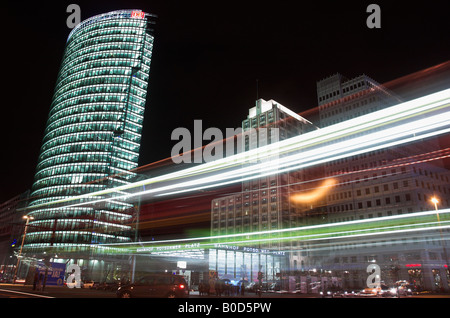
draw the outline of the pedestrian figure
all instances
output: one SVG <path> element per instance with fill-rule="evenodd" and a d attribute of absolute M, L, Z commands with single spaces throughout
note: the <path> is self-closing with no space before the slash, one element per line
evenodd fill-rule
<path fill-rule="evenodd" d="M 36 290 L 36 286 L 39 278 L 39 273 L 36 269 L 35 272 L 33 282 L 33 290 Z"/>
<path fill-rule="evenodd" d="M 207 295 L 208 293 L 208 288 L 207 284 L 206 284 L 202 281 L 199 286 L 199 292 L 201 296 L 203 295 Z"/>
<path fill-rule="evenodd" d="M 226 296 L 230 296 L 230 286 L 228 282 L 225 282 L 224 291 L 224 295 Z"/>
<path fill-rule="evenodd" d="M 42 290 L 43 292 L 45 288 L 48 275 L 48 268 L 46 268 L 44 278 L 43 276 L 43 281 Z"/>
<path fill-rule="evenodd" d="M 41 289 L 42 280 L 43 276 L 42 274 L 39 274 L 39 276 L 37 284 L 37 291 L 40 291 Z"/>
<path fill-rule="evenodd" d="M 219 296 L 220 298 L 222 290 L 221 282 L 220 280 L 216 280 L 215 285 L 216 296 Z"/>
<path fill-rule="evenodd" d="M 209 281 L 209 285 L 208 294 L 209 295 L 213 294 L 215 292 L 214 285 L 215 285 L 214 283 L 214 279 L 210 279 Z"/>

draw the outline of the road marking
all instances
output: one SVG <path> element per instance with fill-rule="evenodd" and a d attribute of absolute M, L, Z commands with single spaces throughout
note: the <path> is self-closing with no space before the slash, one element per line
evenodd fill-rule
<path fill-rule="evenodd" d="M 47 298 L 56 298 L 54 297 L 46 296 L 42 295 L 34 294 L 22 292 L 10 290 L 0 289 L 0 291 L 7 292 L 15 293 L 25 295 L 36 297 Z"/>

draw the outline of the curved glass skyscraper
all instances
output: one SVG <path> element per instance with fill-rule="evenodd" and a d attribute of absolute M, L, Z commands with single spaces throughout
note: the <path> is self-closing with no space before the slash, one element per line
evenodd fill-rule
<path fill-rule="evenodd" d="M 23 251 L 37 252 L 82 252 L 103 243 L 127 242 L 131 240 L 132 231 L 133 205 L 117 200 L 111 200 L 100 204 L 80 206 L 46 205 L 52 201 L 62 200 L 128 183 L 134 176 L 129 170 L 137 167 L 154 36 L 151 27 L 153 15 L 137 10 L 120 10 L 92 17 L 78 24 L 69 35 L 58 77 L 36 170 L 28 215 L 33 217 L 29 224 Z"/>

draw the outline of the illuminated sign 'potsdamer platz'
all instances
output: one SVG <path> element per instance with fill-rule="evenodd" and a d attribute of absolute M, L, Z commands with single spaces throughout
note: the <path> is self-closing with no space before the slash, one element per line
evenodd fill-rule
<path fill-rule="evenodd" d="M 78 24 L 69 35 L 57 80 L 35 175 L 28 215 L 33 217 L 29 224 L 23 251 L 35 252 L 52 251 L 82 252 L 97 244 L 130 241 L 132 233 L 131 225 L 134 211 L 133 206 L 120 200 L 112 200 L 100 205 L 80 207 L 47 207 L 40 204 L 126 184 L 134 177 L 129 170 L 137 167 L 154 38 L 152 28 L 154 15 L 137 10 L 121 10 L 94 16 Z"/>

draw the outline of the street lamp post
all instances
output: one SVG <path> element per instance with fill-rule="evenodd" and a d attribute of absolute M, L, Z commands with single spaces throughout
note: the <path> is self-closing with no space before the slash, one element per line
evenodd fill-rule
<path fill-rule="evenodd" d="M 442 248 L 443 246 L 444 258 L 444 263 L 445 261 L 444 267 L 445 265 L 447 270 L 448 268 L 448 260 L 446 247 L 444 238 L 443 237 L 442 230 L 441 226 L 437 203 L 438 205 L 439 201 L 436 197 L 432 197 L 431 200 L 435 207 L 438 224 L 440 233 Z"/>
<path fill-rule="evenodd" d="M 435 210 L 438 211 L 438 209 L 437 205 L 439 202 L 439 201 L 436 197 L 432 197 L 434 198 L 431 198 L 431 202 L 434 203 L 435 207 Z M 439 218 L 439 214 L 437 213 L 438 214 L 438 218 Z"/>
<path fill-rule="evenodd" d="M 24 232 L 22 240 L 21 247 L 19 253 L 14 275 L 13 279 L 13 283 L 17 282 L 16 281 L 17 274 L 19 265 L 20 263 L 22 251 L 26 234 L 28 225 L 30 219 L 35 219 L 31 216 L 26 215 L 22 217 L 24 218 L 22 219 L 26 219 L 26 223 L 24 228 Z"/>

